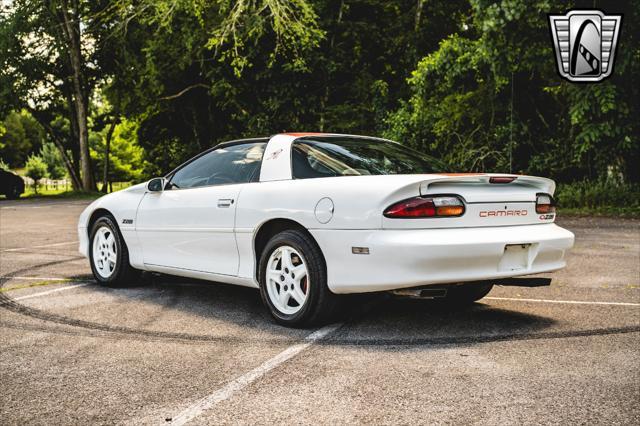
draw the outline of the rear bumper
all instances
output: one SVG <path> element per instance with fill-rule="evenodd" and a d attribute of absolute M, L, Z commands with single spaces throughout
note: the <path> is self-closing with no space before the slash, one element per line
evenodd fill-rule
<path fill-rule="evenodd" d="M 553 271 L 565 267 L 565 254 L 574 244 L 574 234 L 554 224 L 474 228 L 403 230 L 310 230 L 326 258 L 329 288 L 335 293 L 358 293 L 391 290 L 430 284 L 452 283 L 502 278 Z M 520 264 L 505 254 L 505 245 L 521 244 L 526 246 L 526 252 L 522 254 Z M 368 247 L 370 255 L 352 254 L 352 247 Z"/>

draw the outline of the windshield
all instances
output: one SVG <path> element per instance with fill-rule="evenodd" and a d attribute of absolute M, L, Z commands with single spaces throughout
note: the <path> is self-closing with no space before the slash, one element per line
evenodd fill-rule
<path fill-rule="evenodd" d="M 342 176 L 365 175 L 412 174 L 438 173 L 446 170 L 441 162 L 434 158 L 396 143 L 379 139 L 341 136 L 343 137 L 313 137 L 313 139 L 297 139 L 292 146 L 292 171 L 294 179 Z"/>

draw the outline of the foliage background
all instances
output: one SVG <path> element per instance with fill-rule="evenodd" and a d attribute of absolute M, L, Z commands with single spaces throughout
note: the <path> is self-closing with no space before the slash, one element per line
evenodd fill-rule
<path fill-rule="evenodd" d="M 244 137 L 262 136 L 284 131 L 321 131 L 385 136 L 444 159 L 452 171 L 488 171 L 547 175 L 561 182 L 606 181 L 616 186 L 640 183 L 639 152 L 640 1 L 466 0 L 190 0 L 36 1 L 16 0 L 3 3 L 0 27 L 0 157 L 13 168 L 22 168 L 30 155 L 42 152 L 50 172 L 62 164 L 69 171 L 85 176 L 81 161 L 77 115 L 78 97 L 86 94 L 92 177 L 97 181 L 140 180 L 165 173 L 191 156 L 219 142 Z M 572 8 L 601 8 L 607 14 L 624 13 L 613 77 L 596 84 L 572 84 L 558 77 L 546 14 L 562 13 Z M 81 58 L 80 67 L 73 68 L 71 44 L 56 29 L 63 25 L 64 11 L 70 11 L 78 25 Z M 73 69 L 81 72 L 81 95 L 73 91 Z M 52 161 L 51 143 L 55 143 L 61 156 Z M 109 144 L 109 170 L 103 170 Z"/>

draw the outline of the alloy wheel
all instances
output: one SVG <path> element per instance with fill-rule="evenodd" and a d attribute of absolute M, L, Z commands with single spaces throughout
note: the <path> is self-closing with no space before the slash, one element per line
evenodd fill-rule
<path fill-rule="evenodd" d="M 285 245 L 276 248 L 272 253 L 267 263 L 266 274 L 266 285 L 269 298 L 274 307 L 283 314 L 290 315 L 296 314 L 304 305 L 308 297 L 309 291 L 309 283 L 307 267 L 303 258 L 297 250 L 290 246 Z"/>
<path fill-rule="evenodd" d="M 117 244 L 112 230 L 106 226 L 102 226 L 95 233 L 93 241 L 93 250 L 92 255 L 95 268 L 99 275 L 104 278 L 109 278 L 115 271 L 117 263 Z"/>

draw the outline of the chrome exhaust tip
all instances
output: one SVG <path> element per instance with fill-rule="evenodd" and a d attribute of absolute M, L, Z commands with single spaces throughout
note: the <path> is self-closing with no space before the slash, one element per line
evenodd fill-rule
<path fill-rule="evenodd" d="M 447 288 L 424 288 L 422 289 L 404 289 L 394 290 L 390 292 L 392 294 L 396 296 L 413 298 L 418 299 L 434 299 L 445 298 L 447 294 Z"/>

